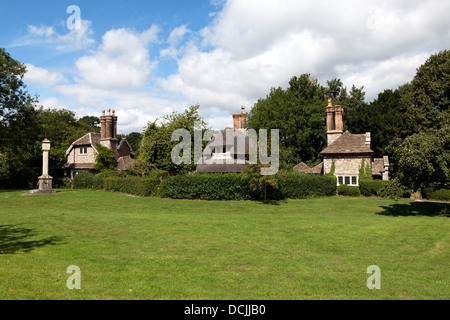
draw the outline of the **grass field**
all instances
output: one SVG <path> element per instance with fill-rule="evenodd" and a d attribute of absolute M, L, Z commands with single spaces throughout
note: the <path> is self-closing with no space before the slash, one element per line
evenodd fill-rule
<path fill-rule="evenodd" d="M 106 192 L 77 190 L 45 195 L 20 195 L 25 191 L 0 192 L 0 299 L 269 299 L 449 299 L 450 234 L 449 205 L 445 204 L 364 198 L 335 197 L 303 200 L 290 200 L 269 204 L 246 201 L 194 201 L 136 197 Z M 381 289 L 368 290 L 366 284 L 369 275 L 366 271 L 370 265 L 377 265 L 381 271 Z M 81 289 L 67 289 L 67 280 L 71 275 L 66 272 L 69 265 L 77 265 L 81 271 Z"/>

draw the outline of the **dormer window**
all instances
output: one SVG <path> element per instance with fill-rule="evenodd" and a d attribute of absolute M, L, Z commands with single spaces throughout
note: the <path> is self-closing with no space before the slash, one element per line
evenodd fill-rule
<path fill-rule="evenodd" d="M 86 147 L 81 147 L 83 148 L 79 148 L 79 154 L 82 155 L 87 155 L 88 153 L 88 148 Z"/>

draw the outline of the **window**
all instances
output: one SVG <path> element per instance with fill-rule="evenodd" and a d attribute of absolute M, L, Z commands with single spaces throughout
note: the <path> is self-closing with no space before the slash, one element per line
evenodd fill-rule
<path fill-rule="evenodd" d="M 338 186 L 344 184 L 352 186 L 358 186 L 358 175 L 337 175 L 337 184 Z"/>
<path fill-rule="evenodd" d="M 87 155 L 88 153 L 88 148 L 86 147 L 81 148 L 79 150 L 79 154 L 82 155 Z"/>

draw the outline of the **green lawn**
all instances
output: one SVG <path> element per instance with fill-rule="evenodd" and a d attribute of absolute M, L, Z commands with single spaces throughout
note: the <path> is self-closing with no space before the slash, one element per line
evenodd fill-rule
<path fill-rule="evenodd" d="M 367 198 L 334 197 L 305 200 L 292 200 L 269 204 L 246 201 L 193 201 L 135 197 L 107 192 L 79 190 L 45 195 L 20 195 L 24 191 L 0 192 L 0 299 L 273 299 L 450 299 L 449 273 L 450 259 L 450 221 L 448 217 L 449 204 L 424 203 Z M 366 271 L 370 265 L 378 265 L 381 271 L 381 289 L 369 290 L 365 284 L 369 276 Z M 70 275 L 66 271 L 71 264 L 81 269 L 81 289 L 68 290 L 66 282 Z"/>

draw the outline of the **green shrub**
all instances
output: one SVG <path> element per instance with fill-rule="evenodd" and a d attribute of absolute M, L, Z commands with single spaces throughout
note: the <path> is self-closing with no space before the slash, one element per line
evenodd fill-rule
<path fill-rule="evenodd" d="M 448 189 L 440 189 L 431 193 L 428 197 L 428 199 L 442 201 L 450 201 L 450 190 Z"/>
<path fill-rule="evenodd" d="M 336 195 L 336 178 L 333 176 L 327 176 L 307 174 L 303 174 L 293 171 L 287 173 L 285 179 L 280 186 L 280 190 L 285 198 L 297 198 L 301 199 L 315 197 L 332 196 Z"/>
<path fill-rule="evenodd" d="M 85 189 L 92 188 L 93 184 L 94 176 L 92 173 L 86 172 L 81 172 L 77 174 L 76 174 L 73 180 L 73 187 L 77 189 Z"/>
<path fill-rule="evenodd" d="M 391 183 L 390 181 L 376 180 L 361 180 L 360 179 L 359 184 L 360 193 L 365 196 L 369 197 L 370 196 L 377 196 L 382 186 Z"/>
<path fill-rule="evenodd" d="M 343 184 L 337 187 L 337 192 L 339 195 L 350 196 L 360 196 L 360 191 L 359 187 L 355 186 L 351 186 Z"/>
<path fill-rule="evenodd" d="M 159 194 L 158 193 L 158 186 L 160 185 L 160 181 L 159 177 L 142 177 L 144 178 L 139 178 L 139 181 L 137 181 L 136 186 L 136 193 L 133 193 L 140 196 L 146 196 L 146 197 Z"/>
<path fill-rule="evenodd" d="M 214 200 L 248 200 L 252 198 L 252 193 L 245 175 L 234 173 L 217 174 L 203 173 L 194 173 L 196 174 L 184 175 L 179 175 L 170 177 L 163 181 L 161 187 L 161 196 L 178 199 L 191 199 Z"/>
<path fill-rule="evenodd" d="M 396 201 L 400 198 L 409 196 L 409 195 L 412 191 L 410 190 L 404 186 L 396 179 L 390 181 L 390 183 L 383 184 L 377 194 L 379 197 L 395 199 Z"/>

